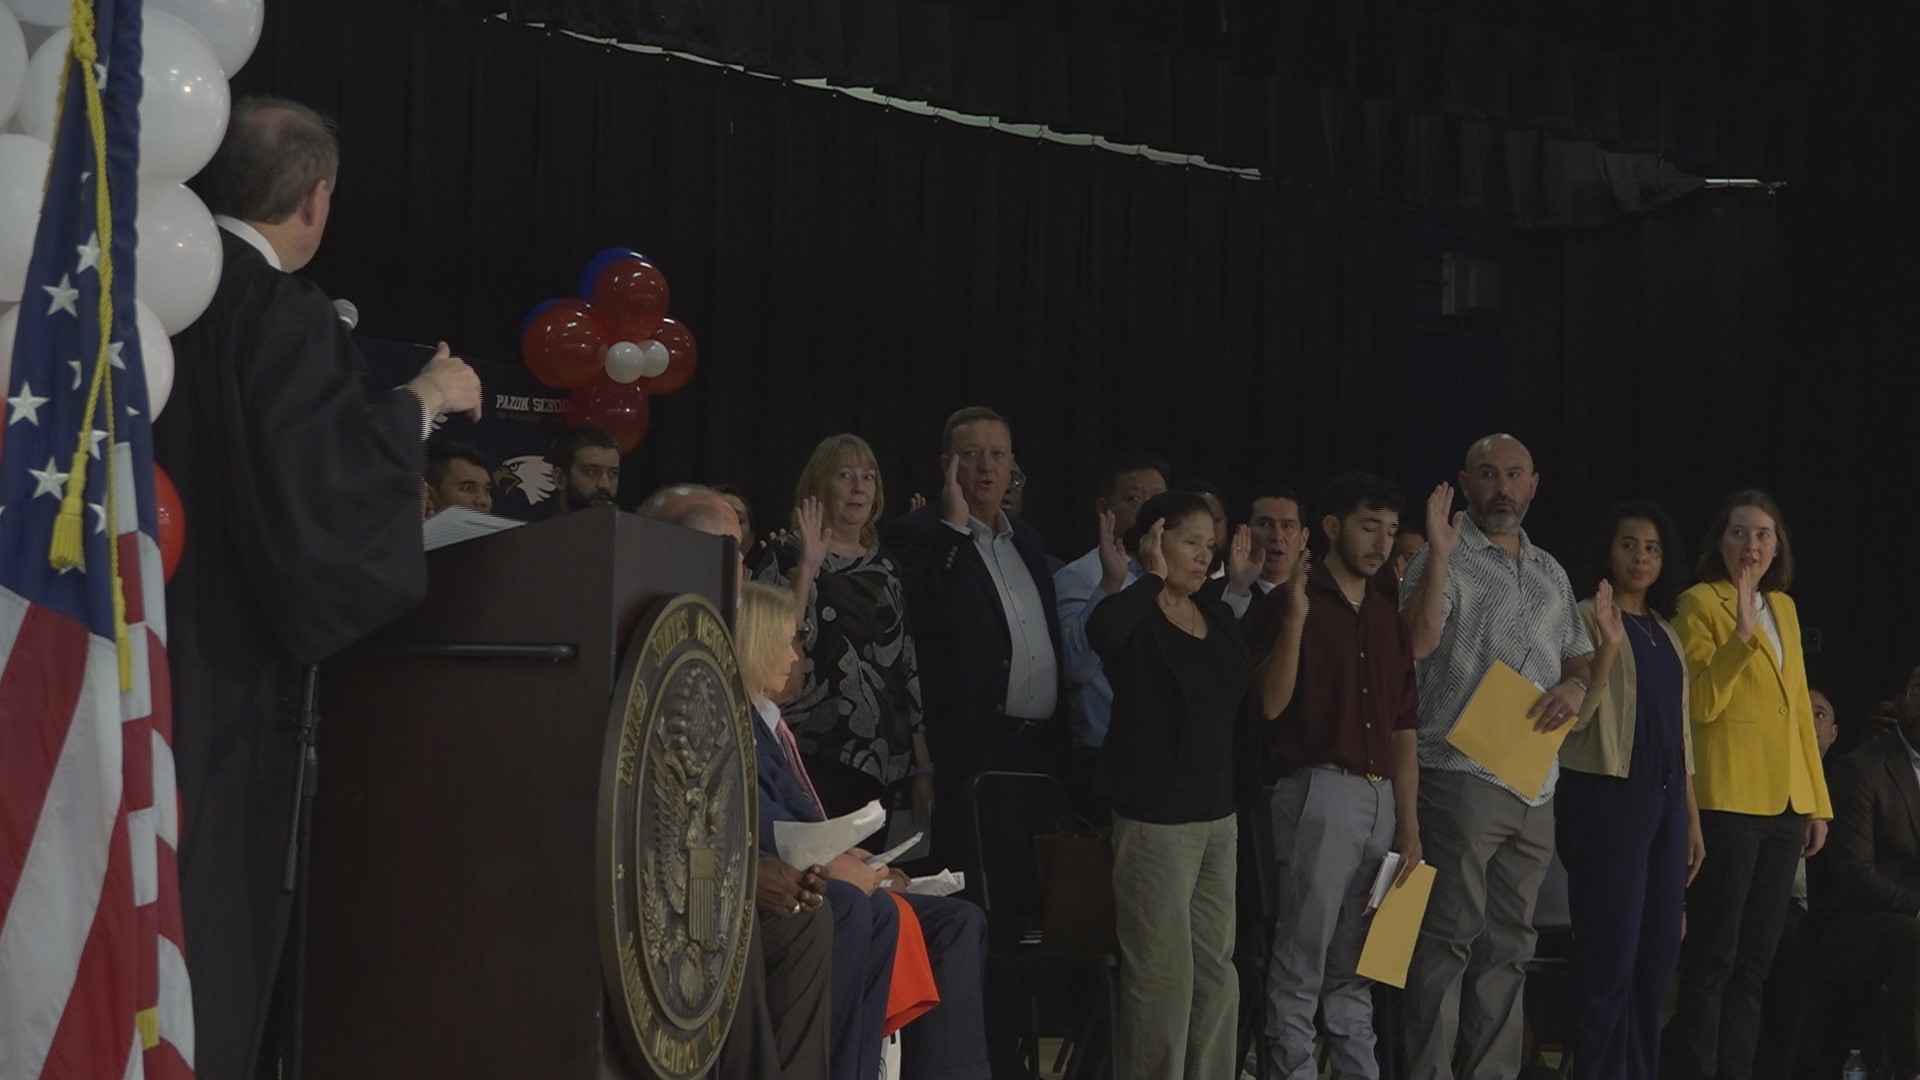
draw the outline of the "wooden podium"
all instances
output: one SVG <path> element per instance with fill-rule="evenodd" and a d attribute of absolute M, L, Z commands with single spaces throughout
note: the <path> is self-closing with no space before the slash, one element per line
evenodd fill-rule
<path fill-rule="evenodd" d="M 313 820 L 303 1063 L 306 1080 L 449 1077 L 578 1078 L 638 1075 L 612 1047 L 594 901 L 596 803 L 613 686 L 628 631 L 654 600 L 694 592 L 730 612 L 736 580 L 734 543 L 605 507 L 571 514 L 431 552 L 429 595 L 423 607 L 322 668 L 317 782 Z"/>

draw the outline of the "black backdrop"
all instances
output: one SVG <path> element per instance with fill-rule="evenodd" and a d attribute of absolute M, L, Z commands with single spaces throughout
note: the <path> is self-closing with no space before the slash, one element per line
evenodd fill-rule
<path fill-rule="evenodd" d="M 655 403 L 653 431 L 629 464 L 624 500 L 679 478 L 743 483 L 764 522 L 780 513 L 804 455 L 822 434 L 853 429 L 876 444 L 896 508 L 913 489 L 931 492 L 939 422 L 956 405 L 987 402 L 1009 413 L 1032 490 L 1029 512 L 1057 553 L 1071 557 L 1090 543 L 1090 498 L 1100 456 L 1121 447 L 1151 449 L 1234 490 L 1272 476 L 1309 491 L 1338 468 L 1373 467 L 1418 489 L 1450 475 L 1467 440 L 1494 427 L 1514 430 L 1533 445 L 1545 478 L 1532 529 L 1543 544 L 1570 558 L 1604 505 L 1635 492 L 1669 501 L 1695 536 L 1721 492 L 1754 481 L 1779 488 L 1803 552 L 1802 603 L 1826 645 L 1814 668 L 1856 705 L 1920 654 L 1901 542 L 1918 528 L 1908 477 L 1916 454 L 1910 381 L 1887 376 L 1908 343 L 1898 317 L 1916 283 L 1907 262 L 1881 264 L 1906 223 L 1891 150 L 1864 172 L 1850 155 L 1844 198 L 1814 176 L 1781 195 L 1696 193 L 1658 212 L 1583 231 L 1514 231 L 1510 220 L 1409 208 L 1353 186 L 1300 185 L 1147 162 L 884 109 L 833 93 L 668 57 L 640 55 L 473 15 L 373 0 L 280 0 L 240 89 L 299 97 L 341 120 L 347 153 L 327 245 L 310 273 L 363 310 L 368 333 L 419 341 L 445 336 L 472 354 L 512 359 L 521 315 L 540 298 L 570 294 L 584 260 L 613 243 L 648 251 L 674 284 L 674 312 L 699 334 L 704 362 L 692 386 Z M 1472 322 L 1439 315 L 1439 254 L 1467 249 L 1505 262 L 1505 314 Z"/>

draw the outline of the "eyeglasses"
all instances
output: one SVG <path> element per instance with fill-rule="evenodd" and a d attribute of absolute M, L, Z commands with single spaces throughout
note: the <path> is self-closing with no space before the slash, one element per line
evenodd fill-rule
<path fill-rule="evenodd" d="M 1009 485 L 1012 490 L 1023 490 L 1027 479 L 1024 473 L 1016 469 L 1010 474 Z"/>

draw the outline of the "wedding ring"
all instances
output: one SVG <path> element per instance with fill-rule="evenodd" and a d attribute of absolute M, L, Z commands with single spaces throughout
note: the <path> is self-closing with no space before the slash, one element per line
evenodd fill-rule
<path fill-rule="evenodd" d="M 790 911 L 790 915 L 796 915 L 800 913 L 803 905 L 799 902 L 797 902 Z"/>

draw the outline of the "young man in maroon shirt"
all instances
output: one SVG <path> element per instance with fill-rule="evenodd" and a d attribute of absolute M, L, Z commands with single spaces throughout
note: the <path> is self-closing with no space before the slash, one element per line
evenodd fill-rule
<path fill-rule="evenodd" d="M 1389 850 L 1402 854 L 1401 880 L 1422 857 L 1417 819 L 1417 693 L 1410 640 L 1393 601 L 1369 582 L 1391 559 L 1402 499 L 1390 483 L 1370 474 L 1350 473 L 1333 480 L 1322 495 L 1320 527 L 1329 542 L 1328 558 L 1308 576 L 1303 594 L 1278 615 L 1285 640 L 1298 633 L 1298 669 L 1285 711 L 1274 724 L 1271 743 L 1283 774 L 1276 786 L 1273 810 L 1279 870 L 1279 910 L 1268 977 L 1269 1080 L 1311 1080 L 1319 1071 L 1313 1054 L 1316 1010 L 1322 1014 L 1334 1075 L 1360 1080 L 1378 1080 L 1370 985 L 1354 972 L 1365 936 L 1371 888 Z"/>

